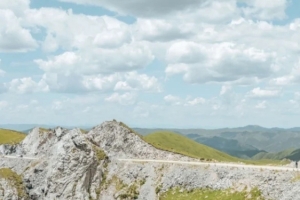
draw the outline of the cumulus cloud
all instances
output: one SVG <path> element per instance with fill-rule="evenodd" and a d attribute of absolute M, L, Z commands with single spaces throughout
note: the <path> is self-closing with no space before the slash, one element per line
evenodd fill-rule
<path fill-rule="evenodd" d="M 105 99 L 105 101 L 114 103 L 118 103 L 122 105 L 133 105 L 136 101 L 136 95 L 132 93 L 127 93 L 121 94 L 117 93 L 113 93 L 113 94 Z"/>
<path fill-rule="evenodd" d="M 180 105 L 181 104 L 181 100 L 180 97 L 175 96 L 171 95 L 168 95 L 164 97 L 164 101 L 168 103 L 171 103 L 173 105 Z"/>
<path fill-rule="evenodd" d="M 135 34 L 139 40 L 140 39 L 150 41 L 159 41 L 164 42 L 173 40 L 178 39 L 183 39 L 188 37 L 191 36 L 192 32 L 189 27 L 184 25 L 180 26 L 173 21 L 169 21 L 161 19 L 146 19 L 140 18 L 142 19 L 137 19 L 137 21 L 134 26 Z"/>
<path fill-rule="evenodd" d="M 198 97 L 194 98 L 188 97 L 184 99 L 181 98 L 177 96 L 172 95 L 168 95 L 164 97 L 164 101 L 169 104 L 174 105 L 192 106 L 201 105 L 207 102 L 206 101 L 204 98 Z"/>
<path fill-rule="evenodd" d="M 48 59 L 48 60 L 37 59 L 35 62 L 40 68 L 46 72 L 51 73 L 56 73 L 68 75 L 73 73 L 74 74 L 80 74 L 84 75 L 95 74 L 105 74 L 117 72 L 121 72 L 132 71 L 146 67 L 154 58 L 150 50 L 146 47 L 139 43 L 135 43 L 133 44 L 129 44 L 113 50 L 109 49 L 92 48 L 88 50 L 84 51 L 70 52 L 66 52 Z"/>
<path fill-rule="evenodd" d="M 116 48 L 131 42 L 131 33 L 128 25 L 112 17 L 104 16 L 92 16 L 80 14 L 73 14 L 72 10 L 67 11 L 54 8 L 42 8 L 37 10 L 32 9 L 26 14 L 26 19 L 32 27 L 41 28 L 45 28 L 47 32 L 46 38 L 43 44 L 43 48 L 47 51 L 54 51 L 60 47 L 67 50 L 72 49 L 83 49 L 88 50 L 92 45 L 101 48 Z M 80 24 L 80 28 L 78 28 L 78 24 Z"/>
<path fill-rule="evenodd" d="M 254 88 L 249 94 L 250 97 L 255 98 L 267 98 L 278 97 L 280 95 L 280 91 L 278 90 L 261 89 L 259 86 L 258 88 Z"/>
<path fill-rule="evenodd" d="M 92 91 L 97 90 L 99 91 L 104 90 L 125 91 L 139 91 L 160 92 L 161 90 L 161 86 L 157 78 L 148 76 L 149 75 L 143 74 L 139 74 L 136 72 L 128 72 L 130 73 L 125 73 L 123 74 L 117 73 L 107 76 L 98 75 L 96 76 L 85 76 L 83 80 L 83 84 L 86 89 Z"/>
<path fill-rule="evenodd" d="M 255 108 L 260 109 L 266 109 L 267 105 L 266 106 L 267 102 L 265 101 L 263 101 L 259 103 L 255 106 Z"/>
<path fill-rule="evenodd" d="M 230 85 L 223 85 L 220 92 L 220 95 L 224 95 L 228 93 L 232 88 L 232 86 Z"/>
<path fill-rule="evenodd" d="M 65 75 L 54 73 L 45 73 L 39 81 L 34 81 L 31 77 L 27 77 L 19 79 L 14 79 L 9 82 L 4 84 L 3 89 L 13 92 L 18 93 L 47 92 L 70 93 L 78 93 L 101 92 L 106 93 L 116 91 L 126 91 L 149 92 L 161 92 L 162 87 L 158 79 L 152 76 L 149 76 L 145 74 L 140 74 L 136 72 L 130 72 L 128 73 L 116 73 L 109 75 L 92 75 L 84 76 L 71 74 L 69 75 Z"/>
<path fill-rule="evenodd" d="M 48 87 L 43 81 L 37 82 L 36 82 L 30 77 L 26 77 L 24 78 L 18 79 L 14 79 L 8 83 L 5 84 L 5 86 L 9 92 L 19 93 L 21 94 L 37 92 L 46 92 L 48 91 Z"/>
<path fill-rule="evenodd" d="M 180 73 L 184 75 L 184 79 L 189 82 L 195 83 L 218 82 L 224 82 L 235 81 L 247 77 L 251 77 L 264 78 L 269 76 L 273 72 L 272 66 L 273 54 L 254 48 L 250 48 L 230 43 L 212 44 L 214 45 L 208 44 L 204 45 L 193 42 L 179 42 L 173 44 L 169 49 L 167 55 L 167 60 L 169 64 L 165 72 L 170 75 Z"/>
<path fill-rule="evenodd" d="M 204 98 L 199 97 L 191 100 L 188 100 L 186 104 L 184 105 L 191 105 L 192 106 L 204 104 L 206 101 Z"/>
<path fill-rule="evenodd" d="M 7 0 L 1 0 L 0 3 L 0 9 L 10 10 L 14 12 L 16 15 L 17 16 L 23 16 L 25 11 L 29 10 L 30 0 L 13 0 L 15 1 Z"/>
<path fill-rule="evenodd" d="M 22 27 L 20 20 L 13 12 L 12 10 L 4 9 L 0 9 L 0 25 L 1 23 L 0 30 L 0 51 L 3 52 L 25 52 L 31 50 L 32 50 L 38 47 L 38 45 L 34 38 L 32 36 L 29 30 Z"/>

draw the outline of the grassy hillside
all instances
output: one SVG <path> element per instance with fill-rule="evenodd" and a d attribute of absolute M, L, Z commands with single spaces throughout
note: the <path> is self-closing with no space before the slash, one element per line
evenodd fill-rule
<path fill-rule="evenodd" d="M 264 159 L 258 160 L 246 160 L 237 158 L 207 146 L 198 143 L 186 137 L 176 133 L 168 131 L 159 131 L 161 132 L 156 132 L 143 137 L 144 140 L 155 147 L 164 150 L 180 154 L 194 158 L 200 159 L 213 160 L 229 162 L 242 162 L 246 164 L 261 165 L 276 165 L 287 164 L 287 161 L 281 162 L 283 161 L 277 160 Z"/>
<path fill-rule="evenodd" d="M 198 143 L 181 135 L 171 132 L 166 131 L 162 131 L 160 132 L 156 132 L 143 137 L 145 141 L 149 143 L 155 147 L 164 150 L 174 152 L 185 155 L 190 157 L 202 159 L 211 159 L 221 161 L 234 161 L 232 162 L 238 161 L 238 158 L 236 158 L 224 153 L 207 146 Z"/>
<path fill-rule="evenodd" d="M 280 160 L 285 159 L 296 160 L 300 160 L 300 149 L 291 149 L 276 153 L 260 153 L 254 156 L 253 159 L 259 160 L 260 159 L 265 159 Z"/>
<path fill-rule="evenodd" d="M 26 135 L 20 132 L 9 130 L 4 129 L 0 129 L 0 145 L 3 144 L 16 144 L 22 141 L 26 136 Z"/>
<path fill-rule="evenodd" d="M 285 129 L 277 128 L 265 128 L 257 126 L 245 126 L 247 127 L 234 128 L 212 129 L 168 129 L 168 131 L 179 133 L 183 135 L 187 135 L 190 139 L 197 140 L 197 138 L 207 138 L 218 137 L 224 139 L 224 142 L 227 143 L 226 139 L 236 141 L 244 147 L 247 147 L 252 146 L 258 150 L 275 153 L 289 149 L 293 148 L 296 149 L 300 148 L 299 146 L 300 142 L 300 128 Z M 146 135 L 158 131 L 160 129 L 141 129 L 136 129 L 136 131 L 144 135 Z M 207 141 L 213 143 L 207 144 L 200 140 L 199 143 L 215 148 L 218 144 L 213 141 Z M 240 153 L 236 154 L 229 151 L 225 151 L 233 156 L 240 156 Z M 251 154 L 256 152 L 246 152 L 248 157 L 252 157 Z M 245 151 L 243 149 L 232 147 L 237 151 Z M 226 147 L 232 148 L 226 144 Z M 218 150 L 224 151 L 224 148 Z M 210 145 L 213 144 L 214 146 Z"/>

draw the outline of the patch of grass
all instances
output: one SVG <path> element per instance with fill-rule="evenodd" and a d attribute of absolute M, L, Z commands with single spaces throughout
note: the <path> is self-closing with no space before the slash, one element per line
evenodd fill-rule
<path fill-rule="evenodd" d="M 296 150 L 294 149 L 287 149 L 287 150 L 276 153 L 261 152 L 252 157 L 252 159 L 259 160 L 263 159 L 268 160 L 281 160 L 285 158 L 287 158 L 293 154 Z"/>
<path fill-rule="evenodd" d="M 107 156 L 105 152 L 101 149 L 95 145 L 92 145 L 93 149 L 93 150 L 95 153 L 98 160 L 99 161 L 106 159 Z"/>
<path fill-rule="evenodd" d="M 236 162 L 240 160 L 227 154 L 212 148 L 198 143 L 188 138 L 176 133 L 166 131 L 162 131 L 160 132 L 156 132 L 143 137 L 144 140 L 148 143 L 159 149 L 176 153 L 180 154 L 194 158 L 205 160 L 214 160 L 223 161 Z"/>
<path fill-rule="evenodd" d="M 292 183 L 300 181 L 300 173 L 298 172 L 297 172 L 293 179 L 291 181 Z"/>
<path fill-rule="evenodd" d="M 259 189 L 255 188 L 248 192 L 246 191 L 239 192 L 235 192 L 230 190 L 219 190 L 201 189 L 190 191 L 182 191 L 182 192 L 178 189 L 174 189 L 170 190 L 161 196 L 160 200 L 198 200 L 202 199 L 209 200 L 264 200 L 264 199 Z"/>
<path fill-rule="evenodd" d="M 9 144 L 11 145 L 20 143 L 26 136 L 24 133 L 19 132 L 11 130 L 1 129 L 0 130 L 0 145 L 3 144 Z"/>
<path fill-rule="evenodd" d="M 87 134 L 89 132 L 87 130 L 81 129 L 80 130 L 82 134 Z"/>
<path fill-rule="evenodd" d="M 8 168 L 4 168 L 0 169 L 0 179 L 6 179 L 13 188 L 16 188 L 18 195 L 18 196 L 21 200 L 22 198 L 26 199 L 27 195 L 25 191 L 25 186 L 23 185 L 23 181 L 21 176 L 15 173 L 15 172 Z"/>

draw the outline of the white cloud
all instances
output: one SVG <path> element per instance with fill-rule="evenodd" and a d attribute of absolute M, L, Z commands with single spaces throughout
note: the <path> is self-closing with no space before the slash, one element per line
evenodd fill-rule
<path fill-rule="evenodd" d="M 223 85 L 220 92 L 220 95 L 224 95 L 228 93 L 232 88 L 232 86 L 230 85 Z"/>
<path fill-rule="evenodd" d="M 140 18 L 142 19 L 137 19 L 137 21 L 135 25 L 135 32 L 134 32 L 138 39 L 146 40 L 151 41 L 163 41 L 161 42 L 170 41 L 176 39 L 185 38 L 189 36 L 190 36 L 192 31 L 186 26 L 182 25 L 183 26 L 177 26 L 179 25 L 173 22 L 175 21 L 168 21 L 160 19 L 146 19 Z"/>
<path fill-rule="evenodd" d="M 129 91 L 133 90 L 138 91 L 145 91 L 160 92 L 161 90 L 161 86 L 157 78 L 148 76 L 149 75 L 143 74 L 139 74 L 136 72 L 131 72 L 127 73 L 117 73 L 107 76 L 98 75 L 96 76 L 86 76 L 83 80 L 83 84 L 86 89 L 91 91 L 96 90 L 106 90 L 125 91 Z"/>
<path fill-rule="evenodd" d="M 11 10 L 18 16 L 23 16 L 25 11 L 29 10 L 30 0 L 13 0 L 15 1 L 7 0 L 1 0 L 0 3 L 0 10 L 3 9 Z"/>
<path fill-rule="evenodd" d="M 179 97 L 171 95 L 168 95 L 164 97 L 164 101 L 168 103 L 171 103 L 173 105 L 181 105 L 181 99 Z"/>
<path fill-rule="evenodd" d="M 123 94 L 115 93 L 105 99 L 105 101 L 113 103 L 118 103 L 122 105 L 133 105 L 136 101 L 136 95 L 132 93 L 125 93 Z"/>
<path fill-rule="evenodd" d="M 19 93 L 21 94 L 37 92 L 46 92 L 48 91 L 48 87 L 43 81 L 37 82 L 36 82 L 30 77 L 26 77 L 24 78 L 18 79 L 14 79 L 10 82 L 5 84 L 5 86 L 9 92 Z"/>
<path fill-rule="evenodd" d="M 131 90 L 151 91 L 157 92 L 160 92 L 161 90 L 161 86 L 157 78 L 153 77 L 154 76 L 151 77 L 145 74 L 139 74 L 136 72 L 125 73 L 123 80 L 117 82 L 114 88 L 114 90 L 119 91 L 124 90 L 122 91 Z"/>
<path fill-rule="evenodd" d="M 38 45 L 34 38 L 32 37 L 30 32 L 29 30 L 22 27 L 20 18 L 17 17 L 13 12 L 13 11 L 6 9 L 1 9 L 0 7 L 0 25 L 1 23 L 0 30 L 0 52 L 25 52 L 31 50 L 32 50 L 38 47 Z"/>
<path fill-rule="evenodd" d="M 169 64 L 165 72 L 170 75 L 178 73 L 182 73 L 184 76 L 184 80 L 194 83 L 219 82 L 225 82 L 236 81 L 245 77 L 252 78 L 264 78 L 270 76 L 273 70 L 272 68 L 273 54 L 254 48 L 248 48 L 243 46 L 230 43 L 212 44 L 200 44 L 193 42 L 177 42 L 170 47 L 167 54 L 167 60 Z"/>
<path fill-rule="evenodd" d="M 177 96 L 172 95 L 168 95 L 164 97 L 164 100 L 165 102 L 170 104 L 171 105 L 175 105 L 180 106 L 178 105 L 188 106 L 192 106 L 201 105 L 207 102 L 206 101 L 204 98 L 198 97 L 194 98 L 188 97 L 184 99 L 181 98 Z"/>
<path fill-rule="evenodd" d="M 201 98 L 200 97 L 190 100 L 189 99 L 185 105 L 191 105 L 192 106 L 204 104 L 206 101 L 204 98 Z"/>
<path fill-rule="evenodd" d="M 259 88 L 254 88 L 249 94 L 250 97 L 255 98 L 265 98 L 278 97 L 280 95 L 280 91 L 278 90 L 274 90 L 262 89 L 258 87 Z"/>
<path fill-rule="evenodd" d="M 48 58 L 48 60 L 43 60 L 39 59 L 35 61 L 42 70 L 49 73 L 56 73 L 68 75 L 71 74 L 85 75 L 101 73 L 104 74 L 118 72 L 122 72 L 131 71 L 143 68 L 147 66 L 154 58 L 152 55 L 150 50 L 141 43 L 132 43 L 121 47 L 116 49 L 109 49 L 91 48 L 88 50 L 82 50 L 75 52 L 66 52 L 51 58 Z"/>
<path fill-rule="evenodd" d="M 28 11 L 26 20 L 33 27 L 39 28 L 41 27 L 46 29 L 47 35 L 45 42 L 43 44 L 43 48 L 48 51 L 56 51 L 59 46 L 66 50 L 75 49 L 83 49 L 87 50 L 91 47 L 108 48 L 117 48 L 127 43 L 131 43 L 131 34 L 128 25 L 114 18 L 106 16 L 92 16 L 80 14 L 73 14 L 72 10 L 65 11 L 60 9 L 52 8 L 40 8 L 42 9 Z M 80 23 L 80 29 L 78 26 Z"/>
<path fill-rule="evenodd" d="M 255 108 L 260 109 L 266 109 L 267 105 L 266 106 L 267 102 L 265 101 L 263 101 L 259 103 L 255 106 Z"/>

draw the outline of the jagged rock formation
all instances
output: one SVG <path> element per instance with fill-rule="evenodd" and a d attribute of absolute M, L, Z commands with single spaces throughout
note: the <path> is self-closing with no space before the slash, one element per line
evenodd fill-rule
<path fill-rule="evenodd" d="M 122 123 L 111 121 L 96 127 L 87 133 L 83 133 L 80 129 L 68 130 L 59 127 L 53 130 L 48 130 L 36 128 L 28 135 L 22 143 L 16 146 L 0 145 L 0 154 L 13 155 L 21 154 L 25 157 L 16 159 L 4 157 L 0 157 L 0 169 L 12 170 L 13 176 L 0 175 L 0 199 L 7 200 L 21 199 L 52 200 L 90 200 L 137 199 L 153 200 L 158 199 L 159 194 L 174 187 L 181 187 L 187 189 L 207 187 L 214 189 L 220 189 L 252 187 L 257 187 L 262 190 L 264 196 L 273 199 L 289 199 L 297 194 L 300 187 L 300 182 L 294 180 L 297 175 L 293 172 L 284 172 L 262 171 L 258 169 L 250 169 L 246 170 L 235 168 L 210 167 L 152 163 L 127 163 L 121 162 L 116 158 L 139 158 L 173 160 L 191 160 L 193 159 L 176 154 L 159 150 L 144 142 L 141 137 L 134 133 Z M 14 179 L 7 178 L 14 177 Z"/>

